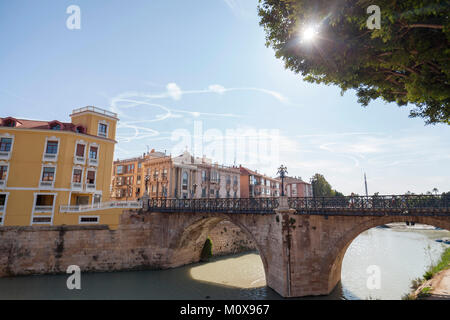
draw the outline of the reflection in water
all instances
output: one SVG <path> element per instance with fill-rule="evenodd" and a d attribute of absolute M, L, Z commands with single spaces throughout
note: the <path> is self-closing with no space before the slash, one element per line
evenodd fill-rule
<path fill-rule="evenodd" d="M 282 299 L 278 294 L 266 286 L 264 271 L 260 257 L 255 252 L 227 257 L 215 258 L 209 263 L 199 263 L 174 269 L 103 273 L 81 273 L 81 290 L 68 290 L 66 286 L 67 275 L 26 276 L 0 279 L 0 299 L 209 299 Z M 437 238 L 450 236 L 450 231 L 379 229 L 374 228 L 365 232 L 355 239 L 348 249 L 343 261 L 342 274 L 342 281 L 329 296 L 309 297 L 305 299 L 365 299 L 369 298 L 390 299 L 400 299 L 403 294 L 408 292 L 411 280 L 422 275 L 432 260 L 436 261 L 443 250 L 443 245 L 434 241 Z M 371 265 L 380 266 L 381 276 L 381 289 L 368 290 L 366 285 L 368 276 L 366 268 Z"/>

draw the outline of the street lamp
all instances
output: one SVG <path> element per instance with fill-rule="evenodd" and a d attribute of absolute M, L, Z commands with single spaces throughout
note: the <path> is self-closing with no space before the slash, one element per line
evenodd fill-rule
<path fill-rule="evenodd" d="M 278 169 L 277 175 L 278 173 L 282 181 L 281 182 L 282 189 L 281 192 L 281 196 L 285 196 L 284 191 L 284 179 L 286 174 L 288 173 L 287 169 L 288 168 L 283 165 L 281 165 Z"/>
<path fill-rule="evenodd" d="M 146 175 L 145 178 L 145 192 L 148 196 L 148 183 L 150 179 L 150 175 Z"/>

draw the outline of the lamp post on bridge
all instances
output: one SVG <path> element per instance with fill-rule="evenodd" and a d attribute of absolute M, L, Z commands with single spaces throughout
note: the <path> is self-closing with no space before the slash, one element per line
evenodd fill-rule
<path fill-rule="evenodd" d="M 144 209 L 147 210 L 148 210 L 149 204 L 149 200 L 148 185 L 150 178 L 151 177 L 147 174 L 144 179 L 145 179 L 145 191 L 142 198 L 143 206 Z"/>
<path fill-rule="evenodd" d="M 284 191 L 284 180 L 285 176 L 288 172 L 287 171 L 287 167 L 286 167 L 283 165 L 281 165 L 278 169 L 277 175 L 278 174 L 279 174 L 281 179 L 281 185 L 282 189 L 281 192 L 281 196 L 283 197 L 285 196 Z"/>

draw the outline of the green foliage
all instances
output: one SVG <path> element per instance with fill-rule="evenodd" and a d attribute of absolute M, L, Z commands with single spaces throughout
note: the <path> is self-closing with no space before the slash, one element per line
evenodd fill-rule
<path fill-rule="evenodd" d="M 417 296 L 417 298 L 422 298 L 430 296 L 431 292 L 431 287 L 424 287 L 424 289 L 423 287 Z"/>
<path fill-rule="evenodd" d="M 212 251 L 213 245 L 212 240 L 208 237 L 205 242 L 201 253 L 201 261 L 209 261 L 209 260 L 212 256 Z"/>
<path fill-rule="evenodd" d="M 450 23 L 448 17 L 448 2 L 444 0 L 380 0 L 376 2 L 365 0 L 332 1 L 326 0 L 259 0 L 258 10 L 260 18 L 260 24 L 266 32 L 266 45 L 274 48 L 276 57 L 283 60 L 286 68 L 300 74 L 304 80 L 314 83 L 331 84 L 339 86 L 343 92 L 349 89 L 355 89 L 359 103 L 366 107 L 372 100 L 380 98 L 387 102 L 396 102 L 399 106 L 414 105 L 409 117 L 422 117 L 427 124 L 443 123 L 450 124 L 450 87 L 449 82 L 450 66 Z M 379 5 L 381 12 L 381 29 L 367 29 L 367 7 L 373 4 Z M 312 23 L 320 25 L 318 34 L 312 43 L 303 43 L 301 30 Z"/>
<path fill-rule="evenodd" d="M 320 174 L 316 173 L 312 178 L 311 183 L 312 183 L 313 193 L 314 197 L 342 197 L 345 196 L 341 193 L 335 190 L 333 190 L 331 186 L 327 181 L 322 174 Z"/>

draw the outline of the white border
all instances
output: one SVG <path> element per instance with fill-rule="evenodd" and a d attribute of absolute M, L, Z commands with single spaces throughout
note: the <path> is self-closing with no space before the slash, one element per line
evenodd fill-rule
<path fill-rule="evenodd" d="M 105 138 L 108 138 L 109 136 L 109 129 L 110 123 L 108 121 L 104 120 L 100 120 L 98 121 L 97 130 L 97 136 Z M 100 132 L 99 127 L 100 129 L 100 124 L 106 125 L 106 136 L 101 135 L 99 134 Z"/>
<path fill-rule="evenodd" d="M 83 215 L 82 217 L 80 214 L 78 221 L 79 224 L 99 224 L 100 220 L 100 216 L 89 216 L 91 215 L 87 216 Z M 81 219 L 84 218 L 97 218 L 97 222 L 82 222 Z"/>
<path fill-rule="evenodd" d="M 42 158 L 42 162 L 57 162 L 58 160 L 59 152 L 61 148 L 61 143 L 60 138 L 55 136 L 49 137 L 47 135 L 46 140 L 44 146 L 44 148 Z M 54 159 L 45 159 L 46 151 L 47 149 L 47 145 L 48 141 L 56 141 L 58 142 L 58 146 L 56 156 Z"/>
<path fill-rule="evenodd" d="M 0 217 L 3 219 L 0 221 L 0 225 L 4 225 L 5 218 L 6 214 L 8 200 L 9 194 L 9 192 L 0 192 L 0 195 L 6 195 L 5 201 L 4 208 L 2 212 L 0 212 Z"/>
<path fill-rule="evenodd" d="M 48 224 L 53 225 L 53 222 L 55 207 L 56 198 L 58 194 L 56 193 L 34 192 L 34 198 L 33 202 L 31 218 L 30 222 L 30 226 L 32 226 L 34 224 Z M 36 201 L 38 195 L 52 195 L 54 196 L 53 201 L 52 210 L 50 218 L 51 218 L 50 222 L 34 222 L 33 224 L 33 219 L 35 218 L 34 211 L 35 211 Z M 50 216 L 43 214 L 45 215 L 37 215 L 36 217 L 48 217 Z"/>
<path fill-rule="evenodd" d="M 100 145 L 94 142 L 92 143 L 91 144 L 90 142 L 88 151 L 87 160 L 88 166 L 93 167 L 98 167 L 100 160 Z M 95 164 L 91 164 L 90 161 L 91 160 L 90 155 L 90 148 L 93 147 L 97 147 L 97 157 L 96 159 L 97 163 Z"/>
<path fill-rule="evenodd" d="M 11 138 L 12 140 L 11 144 L 11 148 L 9 152 L 7 153 L 9 153 L 7 158 L 0 159 L 0 160 L 4 160 L 8 161 L 12 158 L 11 157 L 13 150 L 15 137 L 14 135 L 7 132 L 5 133 L 0 133 L 0 138 Z M 2 151 L 0 152 L 4 152 L 6 151 Z"/>
<path fill-rule="evenodd" d="M 55 183 L 56 183 L 57 165 L 55 164 L 45 164 L 45 163 L 41 165 L 41 171 L 38 184 L 38 189 L 41 190 L 54 190 Z M 52 182 L 52 186 L 50 187 L 41 187 L 41 182 L 46 182 L 42 180 L 43 176 L 43 171 L 44 167 L 51 167 L 55 168 L 54 177 L 53 181 Z"/>
<path fill-rule="evenodd" d="M 74 164 L 78 164 L 83 165 L 86 163 L 86 152 L 88 148 L 88 142 L 87 142 L 83 140 L 78 140 L 75 142 L 74 159 Z M 76 155 L 77 149 L 78 144 L 83 145 L 84 145 L 84 149 L 83 160 L 82 162 L 77 161 L 77 157 L 79 157 Z"/>
<path fill-rule="evenodd" d="M 0 161 L 0 166 L 6 166 L 7 168 L 6 177 L 4 181 L 4 184 L 2 185 L 0 185 L 0 189 L 2 190 L 7 188 L 7 183 L 10 170 L 10 164 L 8 162 Z"/>

